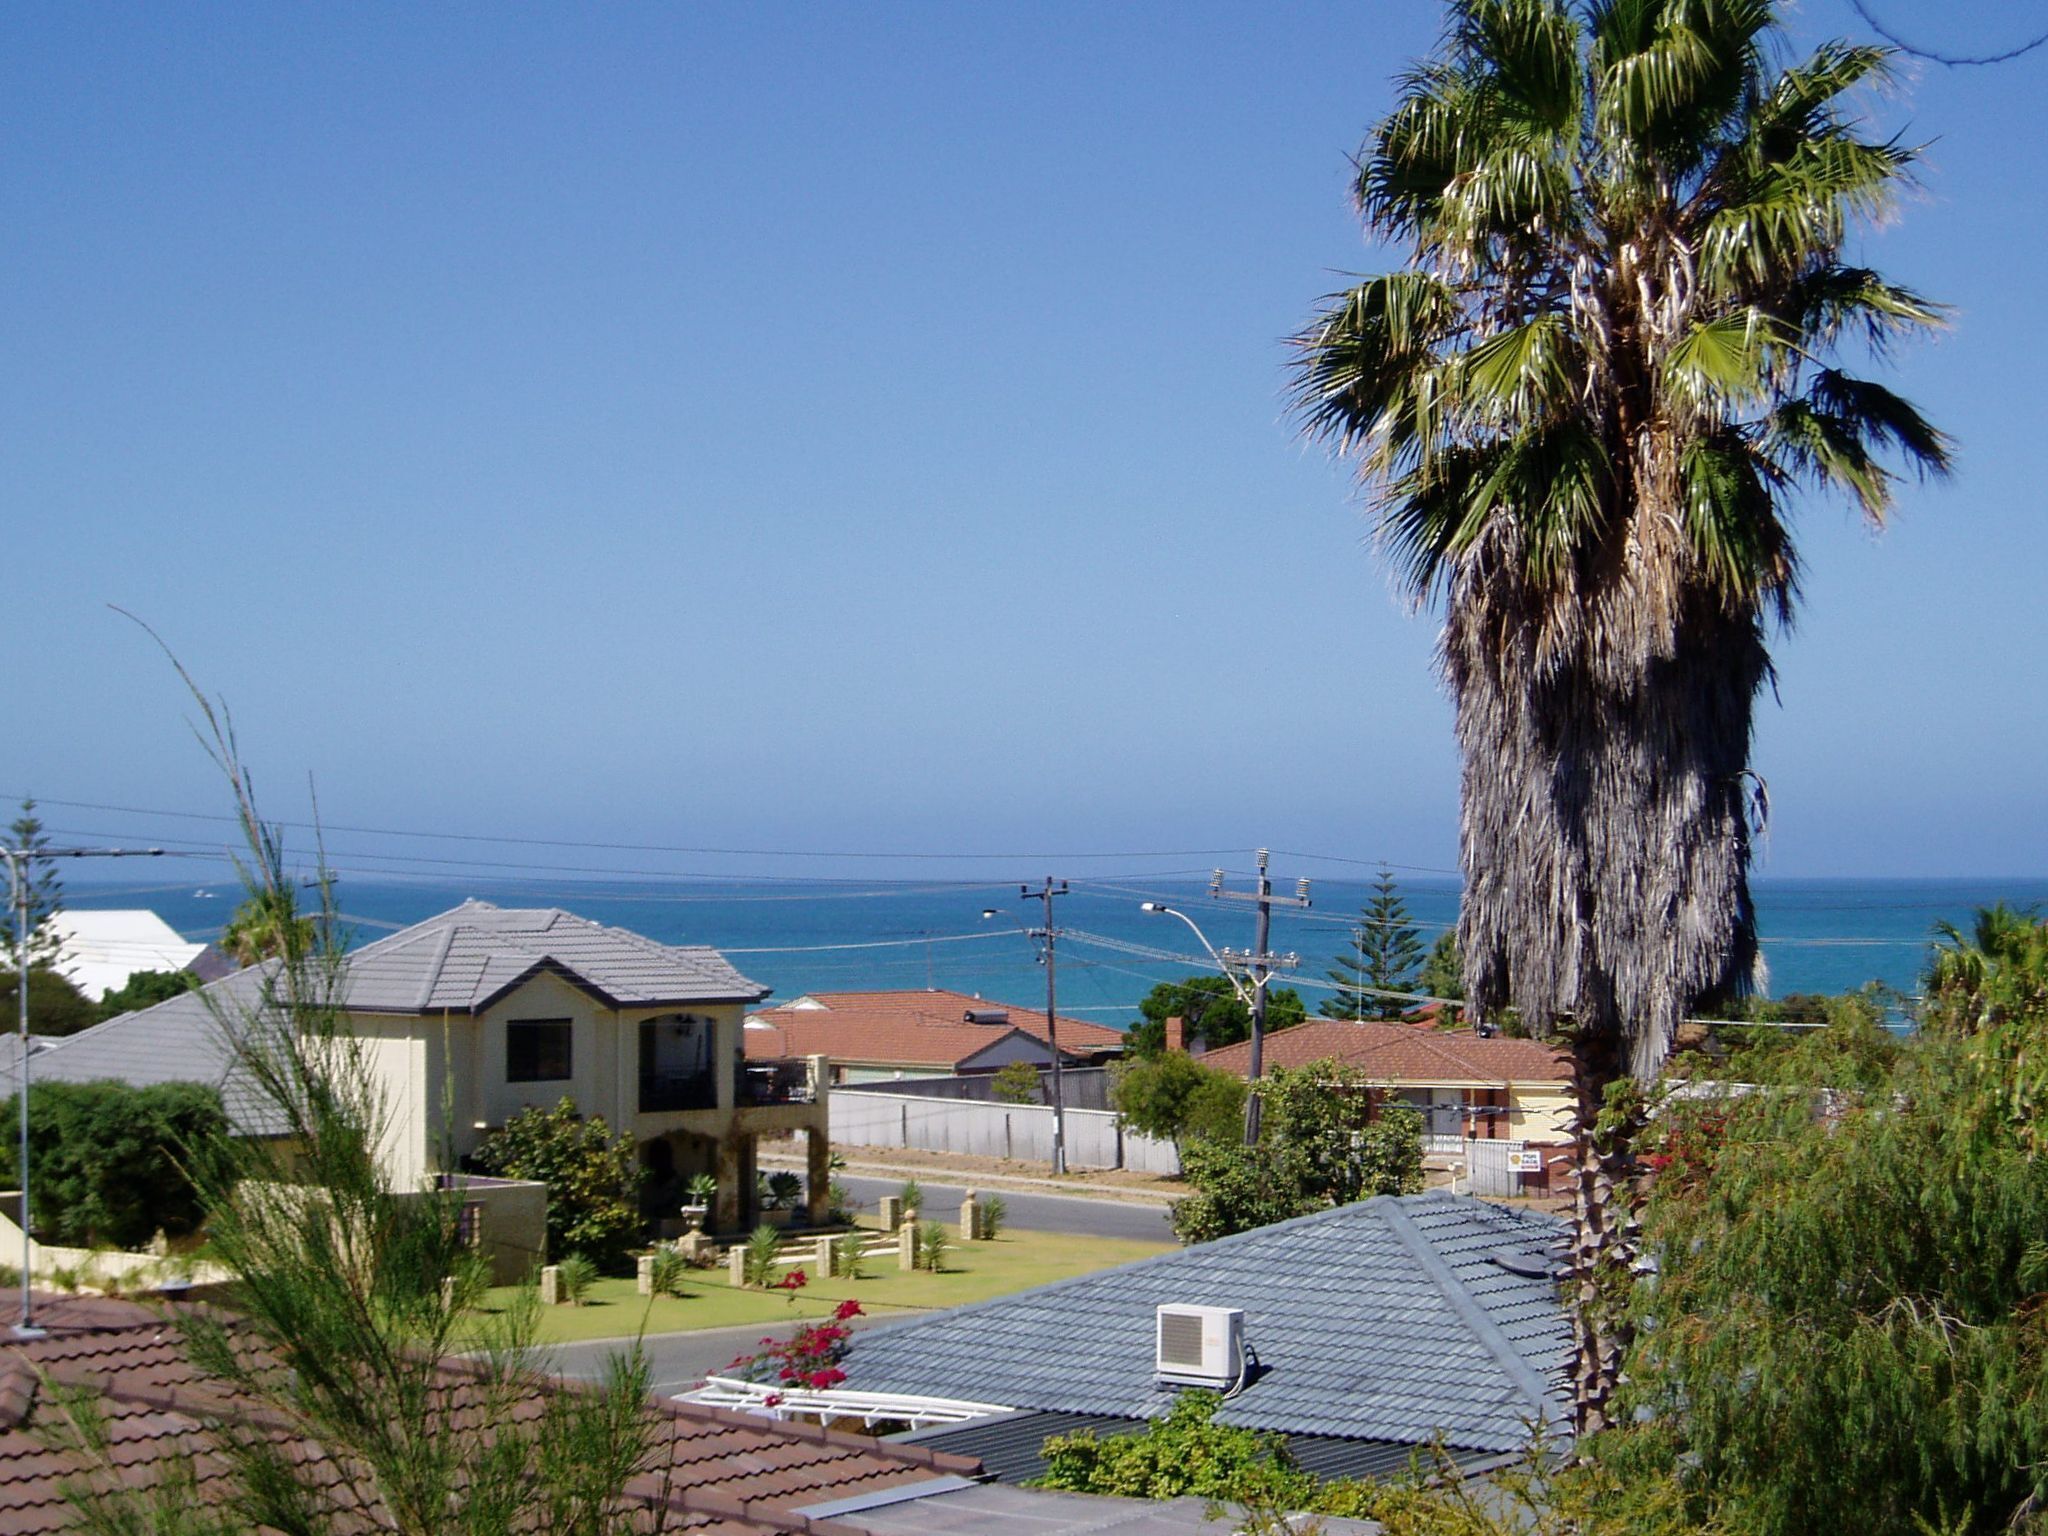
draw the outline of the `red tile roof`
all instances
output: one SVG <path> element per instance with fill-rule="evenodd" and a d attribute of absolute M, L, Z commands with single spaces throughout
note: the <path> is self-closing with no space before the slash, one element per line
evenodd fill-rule
<path fill-rule="evenodd" d="M 1387 1083 L 1480 1085 L 1497 1086 L 1509 1083 L 1565 1083 L 1571 1081 L 1567 1056 L 1535 1040 L 1481 1036 L 1463 1031 L 1421 1029 L 1412 1025 L 1367 1021 L 1311 1020 L 1265 1036 L 1264 1066 L 1293 1068 L 1329 1058 L 1348 1063 Z M 1201 1058 L 1205 1064 L 1243 1076 L 1249 1072 L 1249 1041 L 1211 1051 Z"/>
<path fill-rule="evenodd" d="M 0 1536 L 54 1536 L 77 1527 L 63 1488 L 87 1470 L 78 1455 L 51 1447 L 49 1432 L 57 1420 L 45 1383 L 94 1393 L 124 1482 L 145 1484 L 170 1457 L 188 1462 L 202 1498 L 225 1498 L 231 1491 L 229 1466 L 212 1449 L 215 1423 L 260 1428 L 273 1421 L 260 1405 L 237 1399 L 189 1365 L 176 1328 L 148 1307 L 108 1299 L 38 1297 L 38 1323 L 50 1329 L 47 1339 L 18 1342 L 0 1336 Z M 707 1407 L 661 1402 L 650 1405 L 668 1421 L 671 1474 L 647 1474 L 628 1486 L 630 1494 L 652 1505 L 667 1501 L 673 1527 L 727 1536 L 789 1531 L 853 1535 L 853 1527 L 796 1513 L 806 1506 L 981 1470 L 975 1461 L 796 1424 L 780 1424 Z M 514 1407 L 513 1418 L 529 1422 L 540 1414 L 548 1384 Z M 326 1461 L 321 1446 L 301 1440 L 289 1454 L 302 1467 Z M 449 1391 L 462 1392 L 473 1368 L 449 1362 Z M 0 1291 L 0 1316 L 13 1316 L 20 1293 Z M 340 1498 L 340 1472 L 329 1490 Z"/>
<path fill-rule="evenodd" d="M 841 1062 L 926 1067 L 949 1071 L 1016 1029 L 1042 1042 L 1046 1039 L 1044 1012 L 948 990 L 927 990 L 812 993 L 791 1003 L 750 1015 L 745 1035 L 748 1058 L 777 1059 L 823 1054 Z M 1060 1015 L 1057 1032 L 1062 1055 L 1083 1057 L 1121 1049 L 1125 1040 L 1121 1031 Z M 1008 1014 L 1004 1023 L 967 1023 L 968 1012 Z"/>

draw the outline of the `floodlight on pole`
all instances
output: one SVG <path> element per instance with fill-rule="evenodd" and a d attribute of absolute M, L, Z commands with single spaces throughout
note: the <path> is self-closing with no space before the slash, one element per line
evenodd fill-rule
<path fill-rule="evenodd" d="M 22 1236 L 19 1320 L 12 1329 L 15 1339 L 30 1340 L 46 1336 L 32 1321 L 32 1251 L 29 1164 L 29 1093 L 30 1079 L 29 956 L 31 936 L 27 930 L 30 903 L 29 866 L 37 859 L 148 857 L 163 856 L 164 849 L 0 847 L 8 867 L 14 923 L 19 1059 L 17 1094 L 19 1110 L 18 1172 L 20 1187 L 19 1219 Z"/>

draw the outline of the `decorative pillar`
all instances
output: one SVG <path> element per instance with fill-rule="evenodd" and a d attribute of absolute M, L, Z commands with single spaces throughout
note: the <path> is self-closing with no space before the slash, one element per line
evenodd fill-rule
<path fill-rule="evenodd" d="M 813 1225 L 822 1225 L 828 1218 L 831 1206 L 830 1189 L 831 1176 L 829 1126 L 819 1122 L 806 1130 L 807 1156 L 806 1186 L 808 1218 Z M 824 1059 L 814 1057 L 814 1063 Z"/>

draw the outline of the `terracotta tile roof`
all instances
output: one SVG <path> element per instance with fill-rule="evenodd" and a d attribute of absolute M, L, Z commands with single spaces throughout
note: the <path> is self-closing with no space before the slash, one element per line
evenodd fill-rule
<path fill-rule="evenodd" d="M 772 1059 L 824 1054 L 838 1061 L 928 1067 L 949 1072 L 1014 1029 L 1042 1042 L 1046 1037 L 1044 1013 L 955 991 L 927 990 L 812 993 L 781 1006 L 750 1015 L 745 1035 L 749 1058 Z M 1123 1048 L 1121 1031 L 1060 1015 L 1057 1034 L 1063 1055 L 1084 1057 Z M 1007 1014 L 1002 1023 L 966 1023 L 967 1013 Z"/>
<path fill-rule="evenodd" d="M 227 1496 L 229 1467 L 216 1453 L 209 1424 L 225 1420 L 260 1429 L 270 1422 L 281 1441 L 291 1437 L 257 1405 L 236 1400 L 190 1367 L 175 1328 L 148 1307 L 113 1300 L 38 1297 L 38 1322 L 50 1329 L 48 1338 L 23 1343 L 0 1337 L 0 1536 L 53 1536 L 77 1528 L 63 1485 L 83 1472 L 84 1462 L 49 1443 L 55 1411 L 45 1385 L 89 1389 L 98 1400 L 115 1460 L 126 1481 L 145 1483 L 169 1457 L 187 1460 L 202 1498 Z M 653 1405 L 669 1423 L 672 1476 L 645 1475 L 628 1489 L 651 1504 L 666 1498 L 675 1528 L 732 1536 L 769 1532 L 853 1533 L 854 1527 L 797 1513 L 808 1506 L 980 1471 L 972 1460 L 796 1424 L 778 1424 L 718 1409 L 666 1402 Z M 318 1444 L 297 1439 L 288 1452 L 300 1466 L 323 1464 L 327 1454 Z M 530 1422 L 542 1412 L 542 1391 L 516 1406 L 513 1418 Z M 449 1392 L 462 1393 L 471 1377 L 468 1366 L 449 1362 Z M 12 1316 L 20 1293 L 0 1291 L 0 1315 Z M 339 1468 L 329 1489 L 339 1495 Z"/>
<path fill-rule="evenodd" d="M 1311 1020 L 1265 1036 L 1264 1065 L 1296 1067 L 1331 1058 L 1356 1066 L 1388 1083 L 1500 1085 L 1508 1083 L 1562 1083 L 1570 1081 L 1568 1059 L 1560 1052 L 1535 1040 L 1482 1036 L 1462 1031 L 1420 1029 L 1412 1025 L 1369 1021 Z M 1203 1063 L 1243 1076 L 1249 1071 L 1249 1041 L 1207 1052 Z"/>

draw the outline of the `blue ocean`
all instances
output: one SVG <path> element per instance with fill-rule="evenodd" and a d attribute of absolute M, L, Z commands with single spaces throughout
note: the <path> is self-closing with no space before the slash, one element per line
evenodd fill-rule
<path fill-rule="evenodd" d="M 1022 900 L 1016 883 L 918 882 L 599 882 L 389 881 L 343 876 L 337 898 L 358 944 L 474 897 L 510 906 L 557 906 L 667 942 L 713 944 L 781 1000 L 824 990 L 946 987 L 1021 1006 L 1042 1007 L 1046 987 L 1035 944 L 1019 930 L 1042 922 L 1042 906 Z M 1772 994 L 1844 991 L 1875 979 L 1911 993 L 1925 961 L 1931 929 L 1943 919 L 1967 927 L 1974 908 L 1998 901 L 2048 907 L 2048 879 L 1954 880 L 1767 880 L 1754 887 Z M 1133 1020 L 1136 1003 L 1155 983 L 1210 967 L 1195 936 L 1180 921 L 1140 911 L 1142 901 L 1164 901 L 1189 915 L 1217 948 L 1251 948 L 1254 920 L 1249 906 L 1211 899 L 1205 881 L 1100 878 L 1074 881 L 1055 904 L 1059 1011 L 1115 1026 Z M 1316 880 L 1309 910 L 1276 909 L 1272 948 L 1300 955 L 1296 983 L 1311 1006 L 1329 991 L 1320 987 L 1369 893 L 1362 881 Z M 233 885 L 102 887 L 73 881 L 70 906 L 149 906 L 190 939 L 214 937 L 238 900 Z M 1456 918 L 1457 882 L 1435 876 L 1402 879 L 1400 889 L 1425 943 Z M 1276 891 L 1292 893 L 1292 879 L 1276 882 Z"/>

